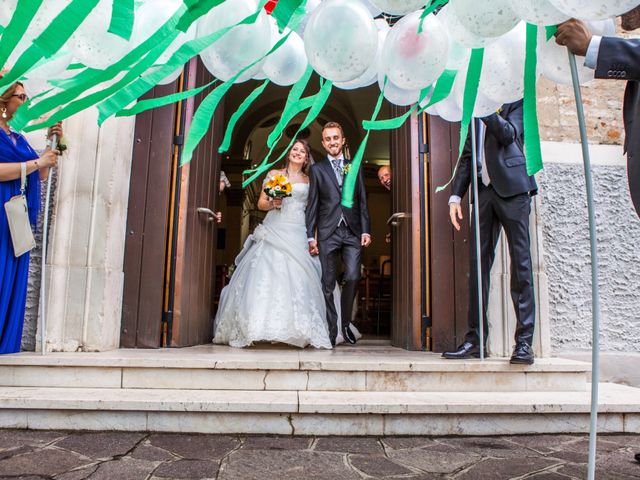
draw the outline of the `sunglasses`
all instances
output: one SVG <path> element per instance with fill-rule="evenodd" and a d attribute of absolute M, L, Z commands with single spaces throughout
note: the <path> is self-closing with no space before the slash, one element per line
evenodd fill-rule
<path fill-rule="evenodd" d="M 26 93 L 23 93 L 19 94 L 13 94 L 12 97 L 17 97 L 22 101 L 24 102 L 25 101 L 29 98 L 27 94 Z"/>

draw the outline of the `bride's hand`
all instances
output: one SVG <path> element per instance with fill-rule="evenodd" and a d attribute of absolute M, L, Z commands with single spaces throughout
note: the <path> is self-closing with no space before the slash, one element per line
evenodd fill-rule
<path fill-rule="evenodd" d="M 274 208 L 279 209 L 281 208 L 283 200 L 282 197 L 277 197 L 273 198 L 273 204 Z"/>

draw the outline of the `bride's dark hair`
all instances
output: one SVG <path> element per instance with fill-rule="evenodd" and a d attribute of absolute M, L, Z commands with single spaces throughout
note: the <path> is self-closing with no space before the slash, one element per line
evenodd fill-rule
<path fill-rule="evenodd" d="M 288 173 L 289 161 L 289 156 L 294 146 L 298 143 L 302 145 L 305 151 L 306 156 L 305 161 L 301 170 L 307 176 L 309 173 L 310 166 L 314 163 L 313 160 L 310 147 L 307 141 L 303 139 L 296 139 L 293 144 L 291 148 L 287 153 L 286 158 L 284 170 Z"/>

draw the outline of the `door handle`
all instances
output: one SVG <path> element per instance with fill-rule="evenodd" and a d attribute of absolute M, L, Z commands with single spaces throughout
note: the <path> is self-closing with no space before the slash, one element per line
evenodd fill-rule
<path fill-rule="evenodd" d="M 216 221 L 216 216 L 214 212 L 208 208 L 204 207 L 198 207 L 197 209 L 197 213 L 200 214 L 204 214 L 208 216 L 207 221 L 212 223 L 215 219 Z"/>
<path fill-rule="evenodd" d="M 389 217 L 389 218 L 386 223 L 389 225 L 396 226 L 399 224 L 398 220 L 404 218 L 410 218 L 411 214 L 410 213 L 402 212 L 398 212 L 393 214 Z"/>

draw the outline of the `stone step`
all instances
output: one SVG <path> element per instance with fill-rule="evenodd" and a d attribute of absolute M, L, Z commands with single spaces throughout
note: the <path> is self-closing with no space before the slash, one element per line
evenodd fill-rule
<path fill-rule="evenodd" d="M 538 359 L 533 366 L 511 365 L 505 358 L 490 358 L 483 362 L 476 360 L 450 361 L 431 353 L 405 351 L 387 346 L 341 347 L 333 351 L 301 350 L 268 348 L 240 350 L 219 346 L 203 346 L 186 349 L 144 350 L 123 350 L 95 353 L 51 353 L 46 355 L 25 353 L 0 357 L 0 387 L 58 387 L 109 388 L 294 391 L 444 392 L 585 391 L 589 363 L 555 358 Z"/>
<path fill-rule="evenodd" d="M 238 391 L 144 389 L 7 387 L 0 390 L 0 428 L 198 432 L 217 433 L 265 433 L 319 435 L 437 435 L 460 434 L 481 435 L 514 433 L 575 433 L 589 431 L 589 392 L 372 392 L 348 392 Z M 599 427 L 601 431 L 640 433 L 640 389 L 612 384 L 602 384 L 600 390 Z"/>

